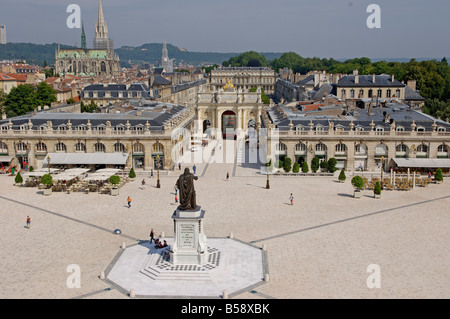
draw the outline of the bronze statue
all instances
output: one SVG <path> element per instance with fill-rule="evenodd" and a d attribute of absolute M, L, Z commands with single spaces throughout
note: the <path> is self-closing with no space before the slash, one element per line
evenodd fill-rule
<path fill-rule="evenodd" d="M 184 173 L 180 175 L 177 181 L 176 186 L 179 191 L 179 204 L 180 202 L 179 209 L 182 210 L 195 210 L 197 206 L 196 203 L 196 195 L 194 187 L 194 180 L 198 180 L 198 177 L 189 172 L 189 168 L 185 168 Z"/>

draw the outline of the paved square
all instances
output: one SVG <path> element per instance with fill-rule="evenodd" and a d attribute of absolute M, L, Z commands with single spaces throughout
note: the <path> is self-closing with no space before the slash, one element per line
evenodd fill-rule
<path fill-rule="evenodd" d="M 383 191 L 381 200 L 374 199 L 371 191 L 363 191 L 361 200 L 352 198 L 353 189 L 348 180 L 343 185 L 334 177 L 287 177 L 271 176 L 270 181 L 271 189 L 265 189 L 266 177 L 257 174 L 258 170 L 250 165 L 216 164 L 201 164 L 196 165 L 199 178 L 196 182 L 197 202 L 207 213 L 204 225 L 207 237 L 226 238 L 232 232 L 235 238 L 258 247 L 267 246 L 269 282 L 256 288 L 256 293 L 242 292 L 232 298 L 450 298 L 450 271 L 449 232 L 450 182 L 407 191 Z M 164 232 L 166 237 L 173 237 L 174 184 L 181 171 L 175 171 L 161 177 L 161 189 L 155 188 L 156 178 L 145 177 L 147 184 L 144 190 L 140 189 L 142 176 L 121 188 L 119 196 L 77 193 L 56 193 L 45 197 L 35 188 L 20 188 L 13 185 L 13 176 L 0 176 L 1 249 L 0 298 L 128 298 L 128 296 L 98 278 L 114 258 L 123 242 L 129 247 L 141 240 L 148 240 L 151 227 L 158 235 Z M 380 265 L 381 274 L 381 288 L 369 289 L 366 283 L 370 274 L 366 268 L 372 264 Z M 68 265 L 79 265 L 81 272 L 81 288 L 68 288 Z M 26 218 L 29 214 L 31 221 L 31 229 L 26 229 Z M 289 193 L 294 194 L 294 205 L 289 204 Z M 132 197 L 131 209 L 127 207 L 127 195 Z M 117 235 L 112 232 L 119 227 L 123 234 Z M 224 180 L 230 171 L 230 181 Z"/>

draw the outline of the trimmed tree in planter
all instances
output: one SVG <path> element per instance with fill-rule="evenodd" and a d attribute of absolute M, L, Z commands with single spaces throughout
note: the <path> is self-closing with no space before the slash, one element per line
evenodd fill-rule
<path fill-rule="evenodd" d="M 374 188 L 374 197 L 378 199 L 381 198 L 381 185 L 379 181 L 376 181 Z"/>
<path fill-rule="evenodd" d="M 136 178 L 136 174 L 135 173 L 134 168 L 131 168 L 131 169 L 129 173 L 129 177 L 132 178 Z"/>
<path fill-rule="evenodd" d="M 278 160 L 276 164 L 276 168 L 279 169 L 281 169 L 283 166 L 283 162 L 284 161 Z"/>
<path fill-rule="evenodd" d="M 321 171 L 324 172 L 328 171 L 328 162 L 326 161 L 321 161 L 320 164 Z"/>
<path fill-rule="evenodd" d="M 109 180 L 110 182 L 113 186 L 111 190 L 111 194 L 112 196 L 116 196 L 119 195 L 119 188 L 118 190 L 117 186 L 120 182 L 120 177 L 116 175 L 112 175 Z"/>
<path fill-rule="evenodd" d="M 286 172 L 290 172 L 292 167 L 292 163 L 290 158 L 289 157 L 285 157 L 283 163 L 283 170 Z"/>
<path fill-rule="evenodd" d="M 302 173 L 306 173 L 305 174 L 309 172 L 309 168 L 307 162 L 304 162 L 302 165 Z"/>
<path fill-rule="evenodd" d="M 297 162 L 295 162 L 293 166 L 293 173 L 299 173 L 300 169 L 299 163 Z"/>
<path fill-rule="evenodd" d="M 338 169 L 336 168 L 337 162 L 336 158 L 330 158 L 328 161 L 328 171 L 331 173 L 333 173 Z"/>
<path fill-rule="evenodd" d="M 311 170 L 315 173 L 319 170 L 320 166 L 320 161 L 318 157 L 314 157 L 312 160 L 311 165 Z"/>
<path fill-rule="evenodd" d="M 346 177 L 344 169 L 341 169 L 341 171 L 339 175 L 338 180 L 342 183 L 344 183 L 346 179 Z"/>
<path fill-rule="evenodd" d="M 46 187 L 44 190 L 44 195 L 46 195 L 47 196 L 52 194 L 52 190 L 51 187 L 53 183 L 52 177 L 50 174 L 46 174 L 41 177 L 41 183 L 45 185 Z"/>
<path fill-rule="evenodd" d="M 435 180 L 437 184 L 438 182 L 438 184 L 443 182 L 443 173 L 441 168 L 438 168 L 436 171 L 435 176 Z"/>
<path fill-rule="evenodd" d="M 15 184 L 21 184 L 23 183 L 23 179 L 20 173 L 21 172 L 18 172 L 15 178 Z"/>
<path fill-rule="evenodd" d="M 357 176 L 359 175 L 355 176 L 354 176 L 351 181 L 352 185 L 356 188 L 354 192 L 354 198 L 360 198 L 361 196 L 361 190 L 364 186 L 364 181 L 361 176 Z"/>

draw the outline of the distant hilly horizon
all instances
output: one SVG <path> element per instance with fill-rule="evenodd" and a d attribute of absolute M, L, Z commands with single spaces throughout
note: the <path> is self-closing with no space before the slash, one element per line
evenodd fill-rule
<path fill-rule="evenodd" d="M 11 43 L 4 45 L 0 45 L 0 60 L 11 60 L 15 59 L 26 60 L 28 63 L 41 65 L 46 61 L 49 65 L 54 64 L 55 51 L 58 46 L 58 43 L 46 44 L 22 43 Z M 115 49 L 115 53 L 119 56 L 122 67 L 128 67 L 134 64 L 157 64 L 161 56 L 162 43 L 147 43 L 136 47 L 130 46 L 124 46 Z M 229 53 L 213 52 L 200 52 L 190 51 L 167 43 L 169 57 L 175 59 L 176 63 L 180 62 L 197 66 L 206 65 L 219 64 L 244 52 L 233 52 Z M 389 58 L 373 58 L 368 57 L 373 62 L 381 61 L 394 62 L 408 62 L 413 58 L 417 61 L 439 59 L 443 58 L 417 58 L 411 57 Z M 285 52 L 258 52 L 263 55 L 270 61 L 280 57 Z M 75 49 L 75 46 L 59 44 L 61 49 Z M 348 58 L 334 58 L 338 61 L 346 61 L 357 57 L 350 57 Z"/>

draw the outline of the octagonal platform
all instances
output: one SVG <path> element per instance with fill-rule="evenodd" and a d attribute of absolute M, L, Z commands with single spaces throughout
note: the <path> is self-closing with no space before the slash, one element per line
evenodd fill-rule
<path fill-rule="evenodd" d="M 167 254 L 168 249 L 158 249 L 147 241 L 120 250 L 105 272 L 105 281 L 127 295 L 132 289 L 137 297 L 152 298 L 221 298 L 225 290 L 230 297 L 243 291 L 251 290 L 255 287 L 264 284 L 264 276 L 268 273 L 266 252 L 257 247 L 234 239 L 224 238 L 208 238 L 208 261 L 202 265 L 175 265 L 170 262 Z M 173 242 L 173 238 L 165 238 L 170 247 Z"/>

